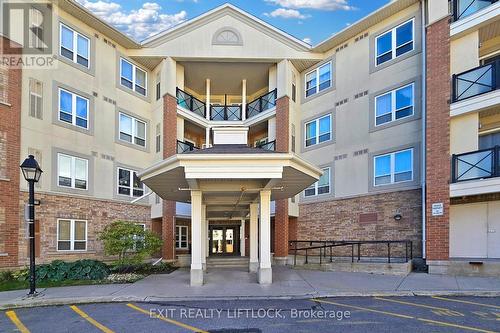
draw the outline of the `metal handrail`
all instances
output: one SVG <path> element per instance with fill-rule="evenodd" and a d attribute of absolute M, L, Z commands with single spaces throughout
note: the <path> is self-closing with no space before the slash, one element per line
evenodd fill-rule
<path fill-rule="evenodd" d="M 242 119 L 242 109 L 241 105 L 210 105 L 210 119 L 216 121 L 237 121 Z"/>
<path fill-rule="evenodd" d="M 500 60 L 483 65 L 461 73 L 452 76 L 453 88 L 453 102 L 461 101 L 473 97 L 477 96 L 499 89 L 500 77 Z"/>
<path fill-rule="evenodd" d="M 457 182 L 500 177 L 500 146 L 496 146 L 492 148 L 459 154 L 452 154 L 452 183 L 457 183 Z"/>
<path fill-rule="evenodd" d="M 391 244 L 404 244 L 405 248 L 405 263 L 413 259 L 413 242 L 410 240 L 377 240 L 367 241 L 355 240 L 345 241 L 323 240 L 294 240 L 289 242 L 289 246 L 294 253 L 294 266 L 296 265 L 298 252 L 301 251 L 305 251 L 305 262 L 307 265 L 310 254 L 309 251 L 319 249 L 320 255 L 319 253 L 320 264 L 322 264 L 324 259 L 329 258 L 330 262 L 333 262 L 334 255 L 333 254 L 333 248 L 351 246 L 351 260 L 354 264 L 354 259 L 356 256 L 358 263 L 361 259 L 361 245 L 380 244 L 387 244 L 387 262 L 391 264 L 391 258 L 397 258 L 391 255 Z M 298 247 L 301 243 L 309 244 L 309 246 Z M 355 246 L 357 249 L 357 256 L 355 254 Z M 329 248 L 329 255 L 326 253 Z"/>
<path fill-rule="evenodd" d="M 257 115 L 266 110 L 270 109 L 276 105 L 277 89 L 275 89 L 259 97 L 251 102 L 247 104 L 246 111 L 246 115 L 247 119 Z"/>
<path fill-rule="evenodd" d="M 201 101 L 192 95 L 184 91 L 177 87 L 176 90 L 177 104 L 182 107 L 193 112 L 198 115 L 202 117 L 206 117 L 206 107 L 205 103 Z"/>
<path fill-rule="evenodd" d="M 473 14 L 484 8 L 485 8 L 498 1 L 499 0 L 453 0 L 452 4 L 453 6 L 453 20 L 456 21 L 462 18 Z"/>
<path fill-rule="evenodd" d="M 276 149 L 276 140 L 275 140 L 268 142 L 259 144 L 255 147 L 258 148 L 264 149 L 266 150 L 275 151 Z"/>
<path fill-rule="evenodd" d="M 198 150 L 199 148 L 195 146 L 191 143 L 178 140 L 177 141 L 177 153 L 180 154 L 195 150 Z"/>

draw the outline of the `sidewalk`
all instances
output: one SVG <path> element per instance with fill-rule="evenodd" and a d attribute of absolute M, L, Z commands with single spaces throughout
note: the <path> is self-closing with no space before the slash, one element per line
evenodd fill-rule
<path fill-rule="evenodd" d="M 257 284 L 257 276 L 242 269 L 219 269 L 210 271 L 205 274 L 205 285 L 198 287 L 189 287 L 189 270 L 178 270 L 168 275 L 152 275 L 132 284 L 123 284 L 78 286 L 38 289 L 40 295 L 34 299 L 26 298 L 27 290 L 0 292 L 0 309 L 19 307 L 66 304 L 131 301 L 157 302 L 181 300 L 216 299 L 249 299 L 294 298 L 349 296 L 367 296 L 382 295 L 386 296 L 439 295 L 500 296 L 500 278 L 461 277 L 433 275 L 422 273 L 414 273 L 404 276 L 358 273 L 332 272 L 297 270 L 285 267 L 273 267 L 273 284 L 265 286 Z"/>

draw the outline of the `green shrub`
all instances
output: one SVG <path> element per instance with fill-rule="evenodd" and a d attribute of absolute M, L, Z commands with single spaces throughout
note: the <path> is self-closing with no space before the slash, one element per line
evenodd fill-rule
<path fill-rule="evenodd" d="M 0 282 L 6 282 L 14 280 L 13 272 L 9 271 L 0 271 Z"/>
<path fill-rule="evenodd" d="M 57 282 L 65 280 L 100 280 L 104 279 L 109 275 L 110 271 L 109 267 L 105 264 L 96 260 L 83 259 L 73 262 L 65 262 L 57 259 L 49 264 L 38 265 L 36 268 L 36 280 L 40 282 L 43 281 L 48 281 Z M 14 278 L 21 281 L 29 281 L 29 269 L 24 269 L 13 274 Z"/>

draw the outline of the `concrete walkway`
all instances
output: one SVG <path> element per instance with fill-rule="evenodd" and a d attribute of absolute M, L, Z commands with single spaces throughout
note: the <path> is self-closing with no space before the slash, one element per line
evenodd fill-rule
<path fill-rule="evenodd" d="M 297 270 L 285 267 L 273 267 L 273 285 L 263 285 L 257 284 L 257 275 L 237 268 L 211 270 L 205 274 L 205 285 L 198 287 L 189 287 L 189 270 L 178 270 L 170 274 L 149 276 L 142 280 L 132 284 L 122 284 L 79 286 L 38 289 L 40 295 L 33 299 L 26 298 L 27 290 L 0 292 L 0 309 L 31 306 L 104 302 L 134 301 L 157 302 L 180 300 L 219 299 L 251 299 L 298 298 L 348 296 L 366 296 L 383 295 L 387 296 L 424 295 L 457 295 L 500 296 L 500 278 L 463 277 L 432 275 L 421 273 L 412 273 L 405 276 L 359 273 L 331 272 L 304 270 Z"/>

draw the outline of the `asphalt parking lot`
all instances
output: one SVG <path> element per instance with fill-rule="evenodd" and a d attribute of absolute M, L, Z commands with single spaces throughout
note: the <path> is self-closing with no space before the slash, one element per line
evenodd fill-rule
<path fill-rule="evenodd" d="M 52 333 L 65 332 L 218 332 L 388 332 L 500 332 L 500 298 L 474 297 L 416 297 L 346 297 L 300 300 L 268 300 L 200 301 L 157 303 L 114 303 L 71 305 L 16 309 L 0 313 L 0 332 L 48 332 Z"/>

